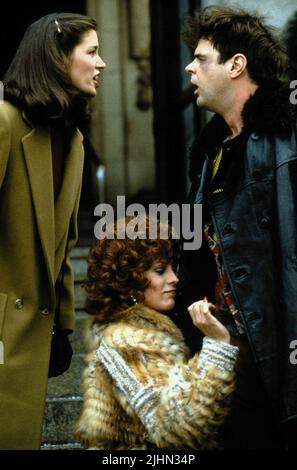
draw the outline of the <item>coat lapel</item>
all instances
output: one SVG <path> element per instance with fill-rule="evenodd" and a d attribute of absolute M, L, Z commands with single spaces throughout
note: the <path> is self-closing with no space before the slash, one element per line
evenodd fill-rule
<path fill-rule="evenodd" d="M 55 243 L 55 228 L 54 205 L 51 147 L 50 133 L 48 128 L 38 128 L 38 131 L 34 129 L 22 139 L 23 149 L 29 177 L 38 229 L 39 234 L 48 272 L 50 279 L 54 280 L 54 265 Z"/>
<path fill-rule="evenodd" d="M 22 139 L 24 154 L 28 172 L 39 234 L 49 276 L 55 282 L 56 277 L 55 268 L 62 263 L 55 263 L 59 250 L 63 249 L 60 255 L 63 260 L 65 247 L 61 247 L 61 242 L 66 239 L 65 235 L 68 231 L 70 218 L 73 212 L 82 178 L 83 164 L 83 156 L 82 145 L 83 137 L 79 130 L 75 130 L 71 142 L 69 154 L 66 158 L 62 186 L 55 205 L 54 198 L 52 160 L 51 139 L 49 128 L 35 128 Z M 26 116 L 22 117 L 30 124 Z"/>
<path fill-rule="evenodd" d="M 56 202 L 55 219 L 56 220 L 55 227 L 55 250 L 58 250 L 59 246 L 67 231 L 68 231 L 69 223 L 76 201 L 79 187 L 82 179 L 83 163 L 83 158 L 82 143 L 83 137 L 79 130 L 75 130 L 71 142 L 70 151 L 66 159 L 64 170 L 64 175 L 61 189 Z"/>

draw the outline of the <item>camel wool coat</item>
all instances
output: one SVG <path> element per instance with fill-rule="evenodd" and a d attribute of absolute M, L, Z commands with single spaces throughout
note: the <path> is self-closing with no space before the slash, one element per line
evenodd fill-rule
<path fill-rule="evenodd" d="M 40 443 L 46 392 L 52 331 L 61 275 L 61 271 L 68 239 L 68 254 L 78 238 L 76 223 L 80 195 L 83 166 L 82 134 L 77 130 L 74 131 L 65 163 L 61 189 L 55 204 L 54 199 L 51 136 L 50 127 L 34 127 L 22 111 L 8 102 L 3 102 L 0 106 L 0 339 L 3 353 L 0 362 L 0 449 L 39 449 Z M 67 255 L 60 309 L 60 327 L 70 330 L 74 328 L 74 291 L 72 270 Z"/>

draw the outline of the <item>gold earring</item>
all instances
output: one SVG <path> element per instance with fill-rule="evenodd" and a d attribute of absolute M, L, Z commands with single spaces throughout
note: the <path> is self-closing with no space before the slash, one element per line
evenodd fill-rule
<path fill-rule="evenodd" d="M 132 294 L 128 299 L 127 301 L 129 306 L 133 306 L 137 304 L 137 300 Z"/>

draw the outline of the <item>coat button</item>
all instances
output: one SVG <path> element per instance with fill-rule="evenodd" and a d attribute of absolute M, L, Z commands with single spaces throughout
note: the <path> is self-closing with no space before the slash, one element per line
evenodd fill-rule
<path fill-rule="evenodd" d="M 47 315 L 51 312 L 50 311 L 48 306 L 41 306 L 40 309 L 41 314 L 43 315 Z"/>
<path fill-rule="evenodd" d="M 24 304 L 22 299 L 16 299 L 15 304 L 15 309 L 19 309 L 18 310 L 23 308 Z"/>

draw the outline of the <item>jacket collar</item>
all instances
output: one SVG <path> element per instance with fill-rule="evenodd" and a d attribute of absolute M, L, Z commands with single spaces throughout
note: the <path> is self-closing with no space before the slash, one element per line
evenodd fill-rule
<path fill-rule="evenodd" d="M 287 84 L 277 80 L 257 89 L 254 95 L 246 102 L 242 112 L 244 126 L 243 131 L 249 134 L 253 133 L 279 135 L 289 135 L 295 125 L 297 116 L 297 107 L 290 102 L 290 95 L 292 91 Z M 191 181 L 201 169 L 205 159 L 205 154 L 211 157 L 228 133 L 229 127 L 221 116 L 215 114 L 211 120 L 206 126 L 198 138 L 194 142 L 190 154 L 190 168 L 189 172 Z"/>
<path fill-rule="evenodd" d="M 273 81 L 272 83 L 268 84 L 264 87 L 259 87 L 246 103 L 242 113 L 244 125 L 244 129 L 250 132 L 254 132 L 268 134 L 289 134 L 296 121 L 297 107 L 290 102 L 290 95 L 293 91 L 287 85 L 280 81 Z"/>
<path fill-rule="evenodd" d="M 141 303 L 137 304 L 125 310 L 117 312 L 112 322 L 102 325 L 102 320 L 100 314 L 99 317 L 94 316 L 91 323 L 95 329 L 95 334 L 101 337 L 102 335 L 102 331 L 112 324 L 117 324 L 123 322 L 128 325 L 136 327 L 138 329 L 145 329 L 154 330 L 157 332 L 162 332 L 171 336 L 181 343 L 184 341 L 182 333 L 177 327 L 169 315 L 155 311 Z"/>

